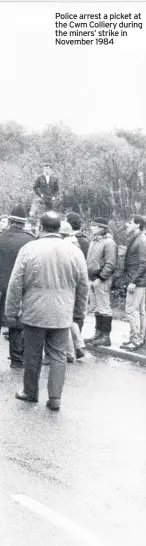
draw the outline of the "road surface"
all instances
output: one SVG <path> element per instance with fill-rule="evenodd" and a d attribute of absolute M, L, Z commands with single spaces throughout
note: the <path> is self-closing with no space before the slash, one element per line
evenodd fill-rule
<path fill-rule="evenodd" d="M 132 363 L 104 357 L 94 357 L 87 352 L 85 359 L 73 365 L 68 365 L 61 409 L 59 414 L 52 413 L 45 407 L 48 367 L 43 367 L 41 376 L 39 404 L 30 405 L 15 399 L 15 392 L 22 384 L 22 372 L 9 369 L 8 342 L 1 337 L 0 392 L 0 428 L 1 432 L 0 453 L 0 543 L 4 546 L 33 546 L 82 546 L 86 544 L 100 546 L 145 546 L 146 538 L 146 369 Z"/>

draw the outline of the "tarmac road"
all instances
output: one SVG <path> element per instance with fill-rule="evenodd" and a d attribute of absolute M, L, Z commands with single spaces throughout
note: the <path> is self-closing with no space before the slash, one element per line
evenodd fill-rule
<path fill-rule="evenodd" d="M 4 546 L 33 546 L 69 546 L 89 544 L 99 546 L 145 546 L 146 540 L 146 424 L 146 369 L 129 362 L 99 356 L 95 358 L 88 353 L 83 361 L 68 366 L 60 413 L 55 415 L 45 408 L 48 367 L 43 367 L 41 376 L 39 404 L 31 405 L 15 400 L 15 392 L 22 382 L 22 371 L 9 370 L 8 351 L 8 342 L 1 337 L 0 394 L 0 427 L 1 433 L 0 456 L 0 543 Z"/>

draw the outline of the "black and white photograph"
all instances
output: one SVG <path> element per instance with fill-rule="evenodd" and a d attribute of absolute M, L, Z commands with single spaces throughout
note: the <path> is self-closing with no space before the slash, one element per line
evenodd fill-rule
<path fill-rule="evenodd" d="M 0 334 L 1 357 L 0 362 L 0 544 L 6 546 L 142 546 L 146 544 L 146 324 L 146 23 L 146 1 L 78 1 L 8 0 L 0 2 Z"/>

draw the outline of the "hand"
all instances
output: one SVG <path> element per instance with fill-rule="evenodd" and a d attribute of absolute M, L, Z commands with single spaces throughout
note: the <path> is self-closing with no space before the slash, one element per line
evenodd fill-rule
<path fill-rule="evenodd" d="M 11 318 L 8 316 L 6 316 L 9 329 L 10 328 L 16 328 L 17 322 L 17 318 Z"/>
<path fill-rule="evenodd" d="M 82 329 L 84 324 L 84 320 L 80 318 L 73 317 L 73 322 L 77 323 L 80 331 L 80 333 Z"/>
<path fill-rule="evenodd" d="M 98 278 L 96 278 L 93 284 L 94 284 L 94 288 L 98 288 L 98 287 L 100 284 L 100 279 Z"/>
<path fill-rule="evenodd" d="M 8 325 L 8 327 L 13 328 L 22 329 L 22 325 L 20 317 L 18 315 L 16 318 L 12 317 L 14 318 L 10 318 L 9 316 L 6 316 Z"/>
<path fill-rule="evenodd" d="M 133 293 L 136 287 L 137 286 L 133 283 L 130 283 L 128 286 L 127 290 L 131 293 Z"/>

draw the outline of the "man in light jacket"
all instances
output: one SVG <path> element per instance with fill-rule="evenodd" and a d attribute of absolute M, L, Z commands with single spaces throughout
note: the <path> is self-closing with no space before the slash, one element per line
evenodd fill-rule
<path fill-rule="evenodd" d="M 95 318 L 96 322 L 95 331 L 95 335 L 90 340 L 96 345 L 102 345 L 106 346 L 111 345 L 110 335 L 112 324 L 112 313 L 110 301 L 110 296 L 112 281 L 112 276 L 115 270 L 117 261 L 117 249 L 112 234 L 109 230 L 108 221 L 104 218 L 97 218 L 92 224 L 93 234 L 93 238 L 90 243 L 87 258 L 87 263 L 89 278 L 92 282 L 92 289 L 94 294 L 95 306 Z"/>
<path fill-rule="evenodd" d="M 88 285 L 88 279 L 86 263 L 83 254 L 79 248 L 62 239 L 59 233 L 60 225 L 60 216 L 56 213 L 51 211 L 41 216 L 41 224 L 43 228 L 43 233 L 41 238 L 26 245 L 19 253 L 9 283 L 6 301 L 6 314 L 9 319 L 15 319 L 18 315 L 21 301 L 22 303 L 22 315 L 21 320 L 23 325 L 24 339 L 24 391 L 15 394 L 17 399 L 33 402 L 38 402 L 38 386 L 41 367 L 44 338 L 47 342 L 47 354 L 49 353 L 50 370 L 48 384 L 48 390 L 49 398 L 46 406 L 53 410 L 59 410 L 61 396 L 64 383 L 69 329 L 72 325 L 73 317 L 83 321 L 86 312 Z"/>

